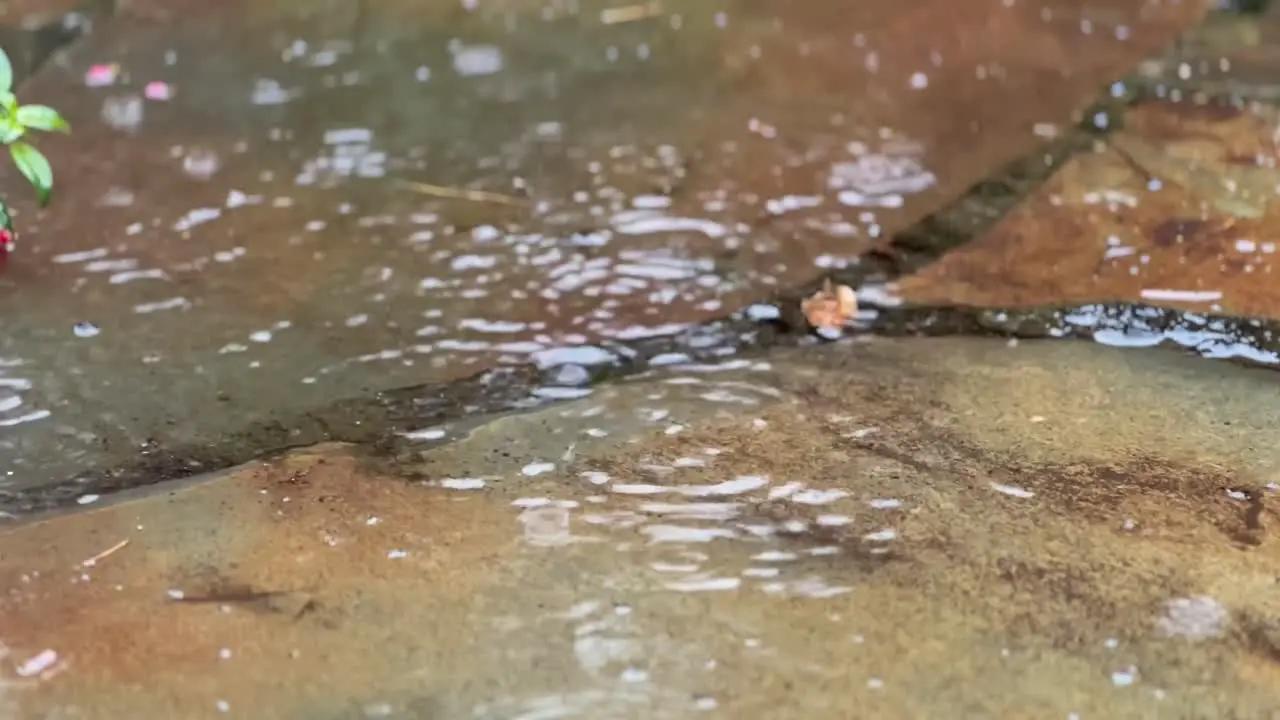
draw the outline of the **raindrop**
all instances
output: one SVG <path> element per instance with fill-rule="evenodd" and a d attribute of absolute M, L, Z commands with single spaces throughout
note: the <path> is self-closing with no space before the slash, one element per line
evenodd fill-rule
<path fill-rule="evenodd" d="M 537 545 L 558 545 L 570 542 L 572 538 L 570 530 L 570 514 L 567 509 L 559 507 L 545 507 L 525 510 L 518 518 L 524 527 L 524 537 L 527 543 Z"/>

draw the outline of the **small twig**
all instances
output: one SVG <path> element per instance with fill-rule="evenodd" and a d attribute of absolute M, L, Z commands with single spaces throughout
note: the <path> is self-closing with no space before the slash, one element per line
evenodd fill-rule
<path fill-rule="evenodd" d="M 95 566 L 97 562 L 107 557 L 128 545 L 129 539 L 124 539 L 113 546 L 85 560 L 81 564 L 85 567 L 90 567 Z"/>
<path fill-rule="evenodd" d="M 618 24 L 636 21 L 656 16 L 662 12 L 662 4 L 655 0 L 646 3 L 606 9 L 601 12 L 601 22 L 606 25 Z"/>
<path fill-rule="evenodd" d="M 467 200 L 477 202 L 488 202 L 516 206 L 528 205 L 528 201 L 522 198 L 490 192 L 449 187 L 399 179 L 392 181 L 401 186 L 423 194 L 439 197 Z"/>

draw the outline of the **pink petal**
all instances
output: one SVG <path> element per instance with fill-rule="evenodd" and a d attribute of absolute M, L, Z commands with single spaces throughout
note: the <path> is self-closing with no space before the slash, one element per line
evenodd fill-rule
<path fill-rule="evenodd" d="M 166 83 L 159 81 L 154 81 L 147 84 L 144 89 L 144 96 L 148 99 L 158 101 L 166 101 L 172 98 L 172 87 Z"/>
<path fill-rule="evenodd" d="M 85 78 L 85 85 L 92 87 L 99 87 L 108 86 L 114 84 L 121 68 L 116 64 L 98 64 L 90 67 L 86 73 Z"/>

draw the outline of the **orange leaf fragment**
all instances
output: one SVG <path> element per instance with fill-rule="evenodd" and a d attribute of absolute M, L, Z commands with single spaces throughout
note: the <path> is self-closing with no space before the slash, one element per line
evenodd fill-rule
<path fill-rule="evenodd" d="M 801 310 L 809 324 L 815 329 L 830 330 L 842 328 L 857 312 L 857 302 L 856 295 L 852 288 L 844 285 L 833 286 L 828 278 L 824 283 L 823 288 L 801 303 Z"/>

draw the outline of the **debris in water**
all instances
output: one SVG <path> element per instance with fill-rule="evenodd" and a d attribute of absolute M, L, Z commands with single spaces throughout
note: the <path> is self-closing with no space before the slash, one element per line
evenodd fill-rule
<path fill-rule="evenodd" d="M 609 25 L 632 22 L 657 16 L 662 13 L 662 4 L 656 1 L 601 10 L 600 17 L 602 24 Z"/>
<path fill-rule="evenodd" d="M 46 649 L 19 665 L 15 670 L 16 674 L 25 678 L 43 674 L 43 673 L 56 665 L 58 661 L 58 656 L 57 652 L 51 649 Z"/>
<path fill-rule="evenodd" d="M 1004 494 L 1023 499 L 1035 497 L 1035 492 L 1020 487 L 993 482 L 990 482 L 991 489 Z"/>
<path fill-rule="evenodd" d="M 850 287 L 843 285 L 833 287 L 829 279 L 824 282 L 822 289 L 801 303 L 801 309 L 808 323 L 816 330 L 838 330 L 857 313 L 857 302 L 856 295 Z"/>
<path fill-rule="evenodd" d="M 144 89 L 144 97 L 150 100 L 157 101 L 167 101 L 171 99 L 173 95 L 171 86 L 167 83 L 160 81 L 154 81 L 147 84 Z"/>
<path fill-rule="evenodd" d="M 419 193 L 436 197 L 467 200 L 477 202 L 487 202 L 517 206 L 527 205 L 527 200 L 513 196 L 490 192 L 457 188 L 397 179 L 396 184 Z"/>
<path fill-rule="evenodd" d="M 93 567 L 101 560 L 118 551 L 128 545 L 129 539 L 124 539 L 111 547 L 81 562 L 82 567 Z"/>
<path fill-rule="evenodd" d="M 85 84 L 89 87 L 104 87 L 114 85 L 120 73 L 120 65 L 114 64 L 96 64 L 92 66 L 86 71 L 85 78 Z"/>

